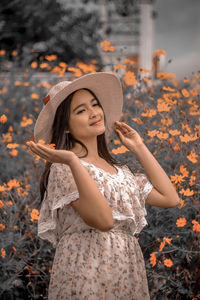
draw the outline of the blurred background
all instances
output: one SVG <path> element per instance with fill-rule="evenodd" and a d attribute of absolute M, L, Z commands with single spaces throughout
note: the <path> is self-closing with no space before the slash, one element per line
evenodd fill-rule
<path fill-rule="evenodd" d="M 156 77 L 156 72 L 170 72 L 175 73 L 178 79 L 182 79 L 199 70 L 200 59 L 198 54 L 200 49 L 200 0 L 194 0 L 79 0 L 39 0 L 14 0 L 8 1 L 2 0 L 0 11 L 0 30 L 1 70 L 11 69 L 13 57 L 18 56 L 19 67 L 30 63 L 36 59 L 40 62 L 44 61 L 45 55 L 56 54 L 59 61 L 64 61 L 72 65 L 78 61 L 88 63 L 96 59 L 99 65 L 104 65 L 107 70 L 111 69 L 110 65 L 122 62 L 124 58 L 132 59 L 135 63 L 132 69 L 136 74 L 140 68 L 145 68 L 147 77 L 152 74 Z M 158 49 L 165 50 L 165 55 L 157 55 L 154 51 Z M 103 41 L 110 41 L 110 44 L 99 45 Z"/>

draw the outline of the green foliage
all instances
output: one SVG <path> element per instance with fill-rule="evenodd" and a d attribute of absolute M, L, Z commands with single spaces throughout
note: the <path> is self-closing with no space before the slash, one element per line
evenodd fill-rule
<path fill-rule="evenodd" d="M 58 56 L 60 61 L 65 61 L 70 62 L 78 60 L 87 61 L 94 58 L 99 58 L 99 54 L 95 43 L 100 39 L 97 31 L 101 24 L 98 11 L 96 9 L 88 13 L 84 7 L 67 8 L 60 4 L 60 2 L 53 0 L 43 0 L 39 1 L 35 0 L 28 1 L 24 0 L 13 0 L 9 1 L 2 0 L 0 12 L 0 30 L 1 34 L 0 41 L 0 49 L 6 50 L 8 60 L 13 60 L 12 53 L 13 50 L 17 50 L 19 63 L 30 63 L 35 57 L 39 61 L 43 60 L 44 56 L 52 52 Z"/>

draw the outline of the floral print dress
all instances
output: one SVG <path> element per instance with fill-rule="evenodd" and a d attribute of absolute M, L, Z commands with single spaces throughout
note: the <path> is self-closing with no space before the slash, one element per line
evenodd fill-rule
<path fill-rule="evenodd" d="M 48 296 L 48 300 L 145 300 L 150 299 L 144 259 L 141 249 L 135 234 L 140 233 L 144 226 L 148 224 L 145 218 L 146 213 L 145 204 L 145 200 L 153 187 L 145 174 L 137 173 L 133 174 L 126 165 L 122 166 L 115 166 L 118 171 L 118 174 L 111 174 L 91 164 L 80 159 L 81 162 L 87 170 L 106 199 L 111 207 L 114 221 L 114 228 L 108 231 L 103 232 L 93 227 L 88 226 L 77 212 L 69 204 L 73 201 L 79 198 L 78 190 L 69 165 L 57 163 L 51 165 L 47 189 L 41 206 L 38 224 L 38 236 L 43 239 L 48 240 L 56 248 L 49 285 Z"/>

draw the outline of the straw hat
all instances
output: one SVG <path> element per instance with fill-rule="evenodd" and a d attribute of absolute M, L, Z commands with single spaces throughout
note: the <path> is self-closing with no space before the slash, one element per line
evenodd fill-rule
<path fill-rule="evenodd" d="M 72 81 L 62 81 L 53 86 L 49 91 L 47 95 L 43 100 L 44 105 L 36 121 L 34 129 L 34 140 L 36 144 L 41 139 L 45 141 L 45 144 L 50 144 L 52 136 L 52 128 L 56 111 L 61 102 L 66 99 L 66 97 L 76 90 L 86 88 L 91 90 L 96 96 L 100 102 L 103 108 L 105 114 L 106 120 L 106 128 L 105 132 L 106 138 L 111 134 L 114 128 L 114 122 L 119 121 L 121 116 L 123 104 L 123 93 L 121 83 L 118 77 L 114 74 L 106 72 L 99 72 L 95 73 L 90 73 Z"/>

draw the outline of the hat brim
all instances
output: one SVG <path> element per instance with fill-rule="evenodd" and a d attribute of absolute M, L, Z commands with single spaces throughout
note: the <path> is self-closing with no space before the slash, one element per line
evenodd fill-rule
<path fill-rule="evenodd" d="M 35 124 L 34 131 L 34 139 L 37 144 L 40 139 L 43 139 L 47 145 L 51 142 L 52 134 L 52 128 L 57 108 L 64 99 L 73 92 L 79 89 L 87 88 L 91 90 L 96 96 L 100 102 L 103 108 L 105 114 L 106 122 L 106 128 L 105 133 L 107 138 L 113 131 L 114 127 L 114 121 L 119 121 L 121 116 L 123 105 L 123 93 L 121 83 L 119 79 L 115 74 L 104 72 L 99 72 L 95 73 L 91 73 L 83 76 L 73 81 L 56 94 L 42 109 L 39 115 Z"/>

